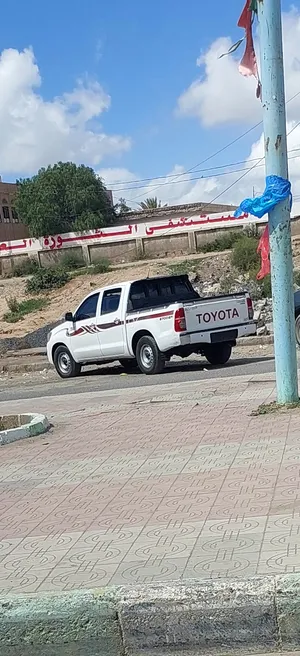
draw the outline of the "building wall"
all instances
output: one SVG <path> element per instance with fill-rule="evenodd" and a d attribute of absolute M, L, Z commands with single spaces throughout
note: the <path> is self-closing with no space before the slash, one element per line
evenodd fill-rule
<path fill-rule="evenodd" d="M 0 181 L 0 241 L 9 241 L 26 238 L 28 235 L 28 231 L 24 224 L 20 223 L 14 209 L 14 200 L 17 185 L 14 183 L 7 183 Z"/>

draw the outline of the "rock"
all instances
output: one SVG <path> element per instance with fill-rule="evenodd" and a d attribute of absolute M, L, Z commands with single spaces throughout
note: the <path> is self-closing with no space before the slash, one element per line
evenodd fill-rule
<path fill-rule="evenodd" d="M 215 283 L 213 284 L 205 282 L 202 286 L 202 295 L 205 296 L 211 296 L 216 295 L 220 293 L 220 283 Z"/>
<path fill-rule="evenodd" d="M 267 334 L 273 334 L 274 332 L 273 322 L 271 322 L 266 324 Z"/>
<path fill-rule="evenodd" d="M 257 335 L 259 336 L 266 335 L 267 333 L 266 326 L 264 325 L 257 328 Z"/>

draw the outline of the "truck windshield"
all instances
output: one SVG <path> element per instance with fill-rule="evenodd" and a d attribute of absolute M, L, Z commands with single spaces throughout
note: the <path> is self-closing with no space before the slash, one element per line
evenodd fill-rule
<path fill-rule="evenodd" d="M 187 276 L 169 276 L 162 278 L 155 278 L 142 280 L 132 283 L 129 296 L 128 311 L 133 311 L 145 308 L 149 308 L 174 302 L 181 302 L 199 299 L 199 295 L 193 288 Z"/>

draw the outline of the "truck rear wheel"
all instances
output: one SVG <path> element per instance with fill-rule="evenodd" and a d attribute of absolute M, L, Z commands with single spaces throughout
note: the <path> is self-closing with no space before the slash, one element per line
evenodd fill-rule
<path fill-rule="evenodd" d="M 159 374 L 163 371 L 165 364 L 165 360 L 164 356 L 160 351 L 153 337 L 147 335 L 140 338 L 137 345 L 136 352 L 136 358 L 138 366 L 141 372 L 147 375 Z"/>
<path fill-rule="evenodd" d="M 208 345 L 205 349 L 205 356 L 209 363 L 213 365 L 223 365 L 227 363 L 230 358 L 232 350 L 231 344 L 225 343 L 214 344 Z"/>
<path fill-rule="evenodd" d="M 60 345 L 55 350 L 53 357 L 53 361 L 57 372 L 61 378 L 69 378 L 74 377 L 79 375 L 81 371 L 81 364 L 76 363 L 66 346 Z"/>

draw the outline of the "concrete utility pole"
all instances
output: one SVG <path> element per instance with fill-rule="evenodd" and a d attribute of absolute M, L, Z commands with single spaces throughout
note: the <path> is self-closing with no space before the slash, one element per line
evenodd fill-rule
<path fill-rule="evenodd" d="M 269 214 L 269 224 L 273 310 L 276 379 L 277 387 L 277 399 L 280 404 L 298 401 L 298 389 L 293 290 L 293 273 L 289 199 L 278 204 Z M 260 58 L 266 171 L 266 175 L 276 175 L 288 180 L 288 169 L 285 100 L 281 12 L 281 0 L 257 0 L 260 46 Z"/>

